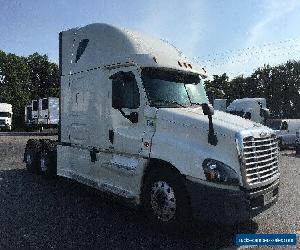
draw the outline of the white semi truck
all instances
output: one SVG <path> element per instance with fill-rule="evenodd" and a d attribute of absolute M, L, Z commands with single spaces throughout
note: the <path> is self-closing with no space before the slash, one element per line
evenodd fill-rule
<path fill-rule="evenodd" d="M 206 75 L 199 65 L 193 63 L 185 57 L 173 46 L 163 41 L 105 24 L 92 24 L 81 28 L 71 29 L 60 33 L 61 108 L 60 113 L 61 124 L 58 141 L 36 140 L 28 140 L 24 155 L 24 160 L 29 171 L 49 176 L 59 175 L 116 195 L 142 207 L 147 216 L 155 224 L 172 230 L 173 226 L 183 225 L 192 217 L 200 221 L 206 221 L 231 224 L 246 221 L 273 205 L 278 200 L 279 180 L 278 152 L 276 136 L 272 130 L 259 124 L 219 111 L 214 112 L 208 101 L 202 82 Z"/>
<path fill-rule="evenodd" d="M 12 117 L 13 113 L 12 109 L 12 105 L 7 103 L 0 103 L 0 130 L 3 131 L 11 131 L 12 127 Z"/>
<path fill-rule="evenodd" d="M 265 124 L 265 123 L 269 116 L 269 111 L 267 108 L 266 103 L 266 99 L 264 98 L 244 98 L 240 99 L 236 99 L 230 103 L 228 99 L 215 99 L 214 102 L 214 109 L 226 112 L 243 117 L 244 118 L 258 123 Z"/>
<path fill-rule="evenodd" d="M 296 147 L 297 142 L 300 138 L 300 119 L 271 119 L 267 121 L 267 126 L 268 126 L 274 130 L 277 136 L 279 143 L 279 148 L 282 149 L 290 147 Z"/>
<path fill-rule="evenodd" d="M 53 97 L 48 97 L 44 98 L 41 98 L 37 100 L 32 100 L 31 104 L 26 106 L 25 107 L 25 123 L 28 130 L 37 129 L 43 130 L 45 128 L 57 128 L 59 123 L 59 98 Z"/>

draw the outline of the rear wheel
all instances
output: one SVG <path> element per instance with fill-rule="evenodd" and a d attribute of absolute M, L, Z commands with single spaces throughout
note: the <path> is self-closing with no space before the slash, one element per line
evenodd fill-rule
<path fill-rule="evenodd" d="M 52 141 L 48 140 L 44 140 L 43 142 L 42 140 L 41 153 L 41 154 L 39 162 L 39 172 L 47 177 L 55 177 L 57 173 L 57 165 L 56 160 L 57 162 L 57 157 L 56 148 L 57 142 Z"/>
<path fill-rule="evenodd" d="M 161 229 L 174 231 L 174 229 L 183 229 L 187 224 L 191 216 L 188 196 L 183 181 L 183 177 L 176 172 L 167 168 L 162 167 L 157 169 L 152 169 L 147 175 L 144 185 L 142 195 L 142 205 L 145 213 L 149 220 Z"/>
<path fill-rule="evenodd" d="M 37 140 L 29 140 L 27 143 L 25 150 L 24 157 L 24 162 L 25 160 L 27 170 L 32 173 L 37 173 L 39 172 L 39 168 L 40 152 L 40 142 Z"/>

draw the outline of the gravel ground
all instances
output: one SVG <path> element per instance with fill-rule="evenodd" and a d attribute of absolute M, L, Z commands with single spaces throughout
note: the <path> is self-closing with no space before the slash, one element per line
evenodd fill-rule
<path fill-rule="evenodd" d="M 86 249 L 90 248 L 107 249 L 129 248 L 134 249 L 198 249 L 202 248 L 209 249 L 219 249 L 233 246 L 233 238 L 236 233 L 296 233 L 300 234 L 300 157 L 296 157 L 292 151 L 282 151 L 280 157 L 281 173 L 282 177 L 280 195 L 278 203 L 265 213 L 260 215 L 247 225 L 240 225 L 236 227 L 226 227 L 207 225 L 197 228 L 192 232 L 182 235 L 164 234 L 156 231 L 148 225 L 140 212 L 98 191 L 67 179 L 61 178 L 50 180 L 30 174 L 25 169 L 25 165 L 22 160 L 25 144 L 29 137 L 14 136 L 8 137 L 1 136 L 0 142 L 0 248 L 59 248 Z M 273 249 L 281 249 L 277 247 Z"/>

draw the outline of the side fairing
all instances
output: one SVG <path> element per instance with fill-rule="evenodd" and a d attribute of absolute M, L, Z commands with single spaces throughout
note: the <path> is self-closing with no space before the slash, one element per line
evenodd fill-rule
<path fill-rule="evenodd" d="M 107 148 L 109 139 L 108 135 L 110 120 L 110 110 L 111 102 L 109 97 L 110 93 L 108 81 L 108 75 L 102 70 L 98 69 L 93 71 L 80 73 L 70 76 L 62 76 L 61 89 L 63 97 L 61 100 L 61 110 L 62 142 L 72 143 L 86 146 L 90 146 L 102 148 Z"/>

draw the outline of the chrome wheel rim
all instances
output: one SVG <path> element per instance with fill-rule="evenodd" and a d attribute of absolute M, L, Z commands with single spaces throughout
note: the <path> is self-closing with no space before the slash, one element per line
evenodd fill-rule
<path fill-rule="evenodd" d="M 154 215 L 160 220 L 164 222 L 167 222 L 171 220 L 175 217 L 176 209 L 176 201 L 174 189 L 167 183 L 163 181 L 158 181 L 153 184 L 151 191 L 151 204 Z"/>

